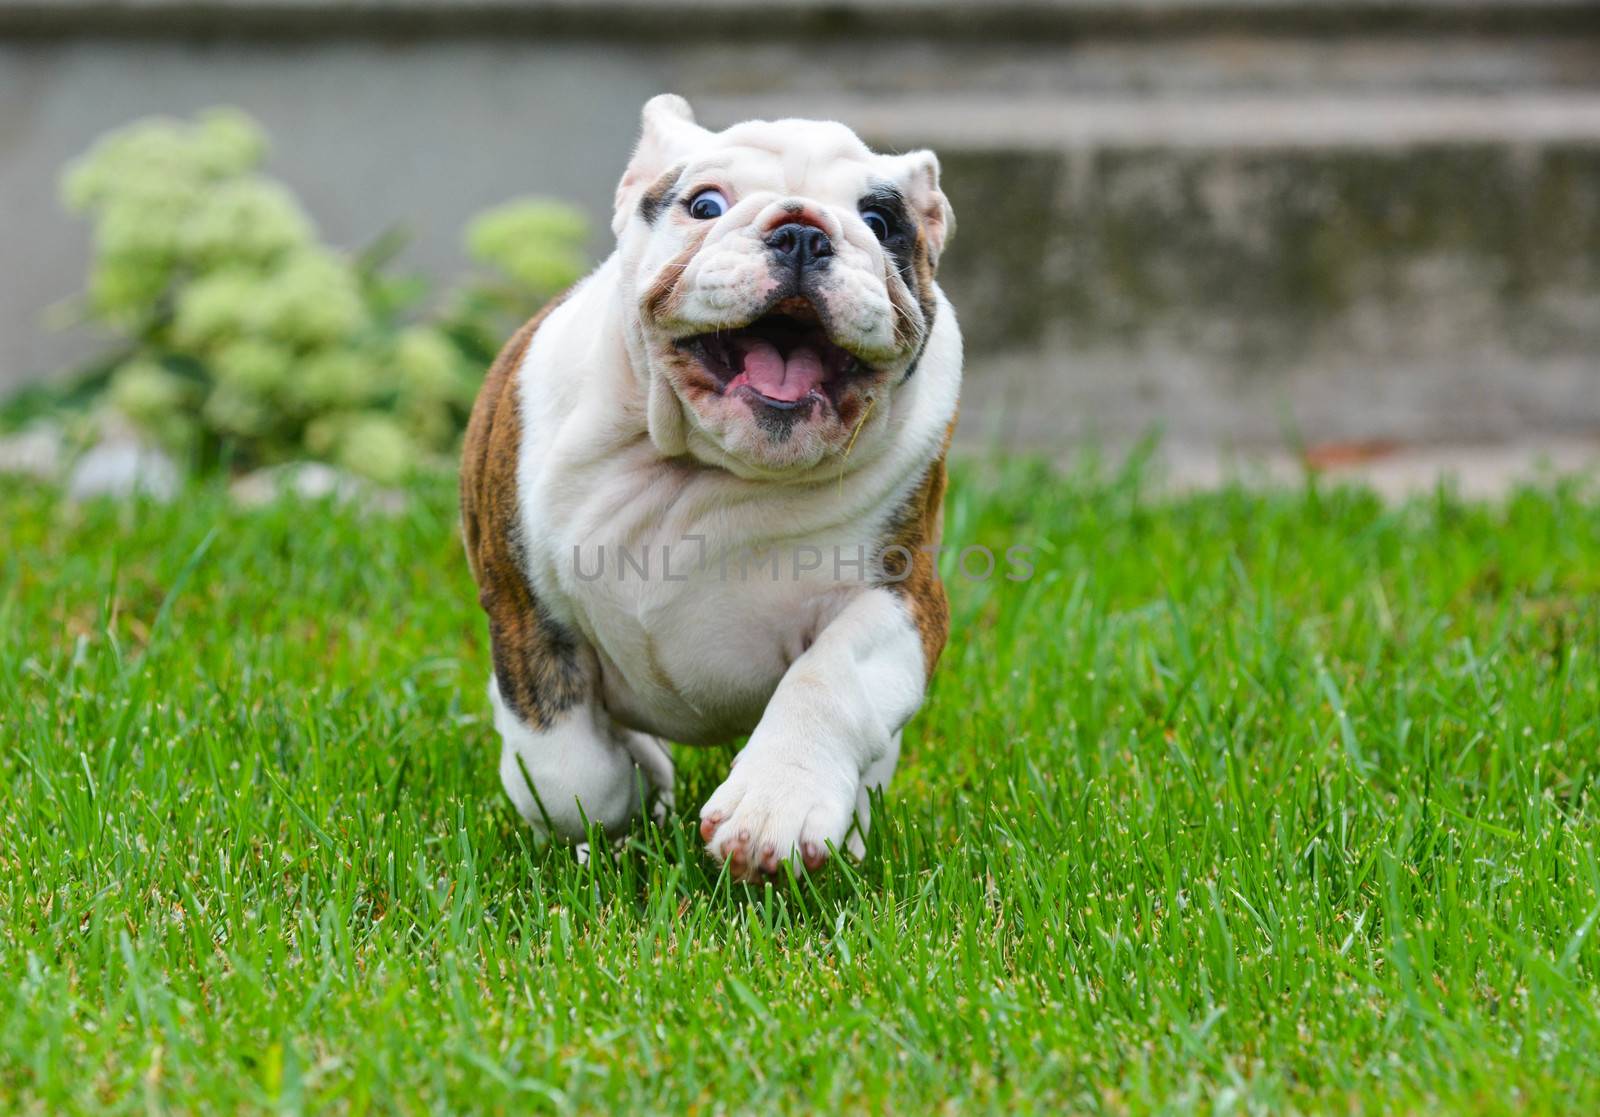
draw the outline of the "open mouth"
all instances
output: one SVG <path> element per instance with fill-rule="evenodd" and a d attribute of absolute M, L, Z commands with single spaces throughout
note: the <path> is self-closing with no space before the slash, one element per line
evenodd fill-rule
<path fill-rule="evenodd" d="M 743 327 L 706 333 L 681 339 L 675 344 L 693 353 L 717 381 L 723 394 L 747 393 L 768 406 L 784 411 L 810 406 L 818 400 L 837 405 L 839 391 L 849 379 L 868 371 L 858 358 L 830 340 L 811 302 L 799 297 L 784 300 L 760 318 Z"/>

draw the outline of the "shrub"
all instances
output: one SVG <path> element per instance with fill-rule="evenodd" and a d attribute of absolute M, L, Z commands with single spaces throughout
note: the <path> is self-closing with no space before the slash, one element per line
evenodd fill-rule
<path fill-rule="evenodd" d="M 427 285 L 390 271 L 401 238 L 390 234 L 362 256 L 350 256 L 319 242 L 313 222 L 289 188 L 260 172 L 268 144 L 260 127 L 237 110 L 216 109 L 188 121 L 150 118 L 110 133 L 67 169 L 62 182 L 65 204 L 93 222 L 93 253 L 82 312 L 117 335 L 119 348 L 94 365 L 92 392 L 158 442 L 201 465 L 250 466 L 306 456 L 323 458 L 387 483 L 401 478 L 414 464 L 454 448 L 486 363 L 513 323 L 582 274 L 587 226 L 582 214 L 560 203 L 525 198 L 496 208 L 471 223 L 466 242 L 472 257 L 493 270 L 456 289 L 440 311 L 421 312 Z"/>

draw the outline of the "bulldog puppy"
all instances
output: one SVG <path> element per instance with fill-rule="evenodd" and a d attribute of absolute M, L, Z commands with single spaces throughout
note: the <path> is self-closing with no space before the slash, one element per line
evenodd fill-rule
<path fill-rule="evenodd" d="M 814 871 L 835 848 L 862 853 L 871 789 L 885 787 L 896 765 L 902 728 L 918 708 L 948 632 L 948 609 L 936 569 L 947 446 L 957 407 L 963 348 L 955 317 L 934 276 L 954 223 L 932 152 L 875 155 L 843 124 L 800 120 L 742 123 L 715 134 L 697 125 L 684 99 L 663 94 L 643 106 L 641 139 L 615 194 L 615 253 L 514 335 L 489 372 L 467 430 L 461 484 L 465 544 L 488 618 L 494 667 L 488 690 L 503 747 L 499 775 L 518 812 L 543 835 L 582 842 L 588 822 L 621 833 L 651 797 L 670 807 L 674 768 L 664 739 L 707 745 L 750 734 L 727 778 L 700 810 L 707 852 L 740 879 L 760 879 L 789 862 Z"/>

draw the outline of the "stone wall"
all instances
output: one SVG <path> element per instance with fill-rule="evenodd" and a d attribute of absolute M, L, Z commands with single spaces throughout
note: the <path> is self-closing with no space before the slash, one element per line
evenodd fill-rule
<path fill-rule="evenodd" d="M 276 141 L 272 168 L 301 192 L 333 241 L 357 247 L 398 223 L 412 232 L 411 263 L 442 276 L 461 270 L 459 231 L 470 214 L 516 193 L 552 193 L 586 204 L 601 232 L 643 99 L 665 88 L 689 95 L 709 125 L 755 115 L 837 115 L 880 145 L 939 149 L 960 223 L 945 275 L 971 343 L 964 437 L 1048 449 L 1091 435 L 1116 444 L 1158 426 L 1180 444 L 1381 439 L 1411 442 L 1600 434 L 1600 5 L 1559 0 L 1393 0 L 1389 2 L 1145 0 L 1141 3 L 813 0 L 620 2 L 452 0 L 94 0 L 0 3 L 0 385 L 50 372 L 86 350 L 93 339 L 45 331 L 40 317 L 81 282 L 85 236 L 54 204 L 56 168 L 101 132 L 138 115 L 236 103 L 264 121 Z"/>

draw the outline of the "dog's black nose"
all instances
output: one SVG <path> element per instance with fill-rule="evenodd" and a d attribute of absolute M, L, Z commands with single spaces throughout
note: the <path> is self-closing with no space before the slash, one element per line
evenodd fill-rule
<path fill-rule="evenodd" d="M 812 225 L 792 222 L 780 226 L 769 233 L 764 242 L 780 260 L 797 269 L 818 265 L 833 255 L 831 240 L 823 230 Z"/>

